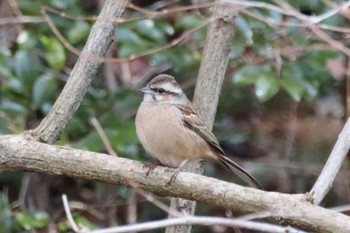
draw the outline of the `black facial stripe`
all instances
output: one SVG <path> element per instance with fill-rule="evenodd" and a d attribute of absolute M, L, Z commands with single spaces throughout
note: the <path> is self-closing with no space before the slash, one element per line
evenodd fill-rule
<path fill-rule="evenodd" d="M 150 88 L 153 92 L 161 94 L 165 94 L 176 95 L 177 93 L 172 92 L 168 91 L 164 90 L 166 89 L 160 88 Z"/>

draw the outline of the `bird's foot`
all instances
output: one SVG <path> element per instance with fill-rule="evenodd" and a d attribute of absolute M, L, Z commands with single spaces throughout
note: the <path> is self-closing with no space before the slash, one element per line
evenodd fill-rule
<path fill-rule="evenodd" d="M 172 181 L 175 179 L 180 172 L 181 171 L 181 167 L 178 167 L 173 173 L 170 179 L 166 184 L 165 186 L 170 186 Z"/>
<path fill-rule="evenodd" d="M 151 171 L 152 172 L 157 166 L 162 165 L 157 159 L 156 161 L 155 161 L 150 164 L 146 164 L 145 163 L 144 168 L 148 168 L 148 170 L 146 174 L 146 177 L 148 177 Z"/>
<path fill-rule="evenodd" d="M 171 177 L 169 181 L 167 182 L 165 186 L 170 186 L 172 181 L 175 179 L 182 169 L 188 162 L 189 160 L 187 159 L 185 160 L 176 168 Z"/>

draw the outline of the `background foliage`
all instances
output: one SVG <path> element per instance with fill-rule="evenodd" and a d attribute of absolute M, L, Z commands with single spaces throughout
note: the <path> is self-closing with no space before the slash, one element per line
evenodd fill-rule
<path fill-rule="evenodd" d="M 303 27 L 284 27 L 268 24 L 241 13 L 236 17 L 236 32 L 232 47 L 231 58 L 220 101 L 214 131 L 227 154 L 241 163 L 261 181 L 266 190 L 294 193 L 308 191 L 322 167 L 341 128 L 344 109 L 346 56 L 341 52 L 335 50 Z M 93 117 L 97 118 L 119 156 L 144 161 L 151 161 L 139 144 L 134 127 L 134 117 L 142 96 L 136 91 L 156 74 L 164 72 L 174 75 L 191 97 L 193 91 L 200 62 L 206 31 L 204 27 L 197 30 L 179 44 L 169 49 L 162 49 L 150 55 L 122 63 L 104 64 L 78 111 L 64 131 L 57 143 L 94 151 L 105 152 L 104 144 L 89 120 Z M 60 195 L 66 192 L 73 204 L 76 221 L 92 229 L 119 224 L 132 223 L 131 216 L 136 207 L 137 222 L 163 218 L 167 215 L 127 188 L 102 184 L 64 177 L 55 177 L 37 174 L 1 172 L 0 177 L 0 232 L 38 232 L 53 228 L 60 232 L 70 232 L 63 213 Z M 58 39 L 46 22 L 22 24 L 0 24 L 0 134 L 15 133 L 34 128 L 47 113 L 62 89 L 77 59 Z M 196 9 L 121 23 L 115 34 L 115 41 L 109 52 L 110 56 L 125 58 L 169 43 L 203 22 L 210 14 L 209 9 Z M 42 6 L 48 6 L 73 16 L 89 16 L 98 14 L 102 1 L 19 0 L 17 8 L 8 1 L 0 2 L 1 17 L 42 16 Z M 52 12 L 47 13 L 63 36 L 77 49 L 82 49 L 94 21 L 64 18 Z M 330 207 L 347 203 L 349 184 L 345 178 L 348 173 L 346 167 L 342 172 L 335 187 L 324 203 Z M 317 15 L 329 10 L 330 6 L 320 1 L 288 1 L 306 15 Z M 172 4 L 165 1 L 134 1 L 139 5 L 148 10 L 174 9 L 190 3 L 183 1 Z M 208 163 L 205 174 L 234 182 L 241 182 L 227 172 Z M 289 18 L 271 10 L 252 8 L 254 14 L 294 23 L 295 18 Z M 198 214 L 207 215 L 228 215 L 225 210 L 199 205 Z M 347 27 L 347 22 L 340 14 L 326 19 L 323 23 Z M 140 18 L 143 14 L 129 9 L 125 15 L 125 19 Z M 346 43 L 346 37 L 340 33 L 327 31 L 328 35 Z M 222 228 L 212 227 L 211 232 L 225 232 Z M 200 232 L 202 228 L 197 227 L 193 231 Z"/>

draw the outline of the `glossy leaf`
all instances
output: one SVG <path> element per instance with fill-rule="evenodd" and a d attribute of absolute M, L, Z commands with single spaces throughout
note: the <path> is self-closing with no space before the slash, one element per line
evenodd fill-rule
<path fill-rule="evenodd" d="M 298 67 L 294 66 L 290 66 L 282 70 L 282 79 L 281 77 L 280 83 L 284 90 L 286 90 L 291 97 L 296 101 L 300 101 L 305 91 L 305 85 L 306 81 L 304 80 L 303 75 L 301 71 Z"/>
<path fill-rule="evenodd" d="M 26 115 L 28 111 L 27 107 L 19 103 L 11 101 L 2 101 L 4 102 L 0 103 L 0 110 L 1 110 L 8 113 L 15 115 Z"/>
<path fill-rule="evenodd" d="M 129 43 L 133 43 L 137 44 L 138 43 L 142 43 L 142 40 L 140 36 L 134 31 L 130 28 L 125 27 L 121 27 L 119 28 L 118 28 L 115 34 L 116 39 L 119 41 L 119 42 L 128 44 Z"/>
<path fill-rule="evenodd" d="M 29 230 L 35 228 L 41 228 L 47 226 L 47 225 L 49 222 L 49 216 L 47 213 L 43 212 L 33 212 L 35 213 L 29 212 L 20 212 L 20 213 L 16 215 L 16 219 L 24 228 Z"/>
<path fill-rule="evenodd" d="M 77 21 L 73 24 L 75 25 L 71 28 L 70 29 L 67 34 L 67 38 L 70 43 L 75 44 L 80 43 L 85 41 L 89 34 L 90 30 L 90 26 L 87 22 L 83 21 Z"/>
<path fill-rule="evenodd" d="M 203 21 L 197 17 L 198 16 L 191 14 L 189 14 L 182 17 L 176 22 L 175 27 L 177 29 L 189 29 L 201 23 Z"/>
<path fill-rule="evenodd" d="M 240 31 L 241 34 L 244 35 L 247 44 L 253 44 L 253 32 L 251 28 L 251 27 L 247 21 L 243 16 L 239 15 L 238 16 L 236 19 L 236 23 L 237 27 Z"/>
<path fill-rule="evenodd" d="M 33 101 L 36 107 L 40 107 L 44 102 L 48 101 L 54 97 L 55 97 L 58 89 L 57 81 L 50 75 L 46 74 L 44 74 L 39 77 L 35 82 L 33 88 L 32 97 L 33 95 Z"/>
<path fill-rule="evenodd" d="M 255 91 L 256 95 L 260 101 L 267 101 L 277 93 L 279 89 L 279 85 L 278 81 L 275 76 L 271 73 L 269 74 L 264 74 L 260 75 L 256 83 L 255 84 Z"/>
<path fill-rule="evenodd" d="M 16 76 L 22 80 L 26 88 L 31 88 L 32 85 L 38 75 L 39 75 L 40 71 L 40 65 L 41 67 L 40 61 L 38 57 L 34 52 L 27 50 L 19 50 L 15 55 L 14 60 L 14 64 L 15 72 Z"/>
<path fill-rule="evenodd" d="M 34 47 L 38 40 L 37 39 L 37 35 L 35 35 L 29 31 L 25 30 L 27 31 L 23 31 L 18 35 L 17 40 L 17 42 L 19 45 L 21 49 L 32 49 Z"/>
<path fill-rule="evenodd" d="M 55 38 L 54 37 L 50 37 L 42 36 L 40 40 L 43 44 L 45 49 L 45 57 L 47 61 L 50 66 L 51 67 L 56 70 L 60 70 L 63 68 L 65 61 L 66 58 L 64 48 L 62 44 Z"/>
<path fill-rule="evenodd" d="M 238 85 L 244 85 L 255 84 L 261 75 L 265 75 L 267 76 L 271 75 L 271 67 L 268 65 L 245 65 L 234 74 L 233 78 L 233 82 Z"/>
<path fill-rule="evenodd" d="M 158 28 L 155 25 L 154 21 L 150 19 L 144 19 L 146 20 L 141 20 L 136 22 L 135 26 L 138 33 L 139 33 L 144 37 L 150 39 L 154 41 L 158 41 L 158 43 L 162 43 L 165 42 L 165 36 L 163 32 Z"/>

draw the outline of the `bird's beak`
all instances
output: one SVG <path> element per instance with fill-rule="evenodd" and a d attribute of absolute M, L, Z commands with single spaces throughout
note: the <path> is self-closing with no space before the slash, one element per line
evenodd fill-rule
<path fill-rule="evenodd" d="M 145 94 L 150 94 L 152 92 L 150 88 L 148 86 L 144 87 L 138 90 L 141 92 Z"/>

